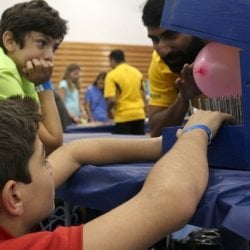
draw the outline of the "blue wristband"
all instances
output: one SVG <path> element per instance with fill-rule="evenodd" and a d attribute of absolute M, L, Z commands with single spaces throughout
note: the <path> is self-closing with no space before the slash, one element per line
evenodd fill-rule
<path fill-rule="evenodd" d="M 53 85 L 50 80 L 47 81 L 35 87 L 36 92 L 39 92 L 47 90 L 52 90 L 54 89 Z"/>
<path fill-rule="evenodd" d="M 205 131 L 207 133 L 208 137 L 208 144 L 210 144 L 212 139 L 212 132 L 209 127 L 203 124 L 195 124 L 193 125 L 192 125 L 183 129 L 182 132 L 182 134 L 189 131 L 196 129 L 201 129 Z"/>

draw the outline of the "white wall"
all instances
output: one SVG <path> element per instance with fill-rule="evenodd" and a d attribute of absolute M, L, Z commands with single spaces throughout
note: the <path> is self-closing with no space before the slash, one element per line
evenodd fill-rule
<path fill-rule="evenodd" d="M 142 8 L 146 0 L 47 0 L 50 5 L 59 10 L 61 16 L 68 21 L 69 31 L 64 40 L 67 41 L 77 41 L 84 42 L 103 43 L 122 44 L 145 45 L 151 45 L 150 41 L 147 37 L 146 28 L 143 26 L 141 18 L 142 12 Z M 20 2 L 20 0 L 0 0 L 0 15 L 4 9 L 16 3 Z"/>

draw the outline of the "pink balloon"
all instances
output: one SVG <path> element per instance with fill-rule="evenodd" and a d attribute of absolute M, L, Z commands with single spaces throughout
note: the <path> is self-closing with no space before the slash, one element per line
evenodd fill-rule
<path fill-rule="evenodd" d="M 239 49 L 234 47 L 214 42 L 210 42 L 200 51 L 195 60 L 193 69 L 193 73 L 195 81 L 198 87 L 203 94 L 209 97 L 237 96 L 241 95 L 241 83 L 240 68 Z"/>

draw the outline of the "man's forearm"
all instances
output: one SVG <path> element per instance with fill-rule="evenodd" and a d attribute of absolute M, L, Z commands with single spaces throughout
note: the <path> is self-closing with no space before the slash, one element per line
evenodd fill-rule
<path fill-rule="evenodd" d="M 182 125 L 184 118 L 189 106 L 189 102 L 185 100 L 179 95 L 178 96 L 174 102 L 167 108 L 165 108 L 156 112 L 151 115 L 150 116 L 149 124 L 150 126 L 150 133 L 151 137 L 153 137 L 160 136 L 162 133 L 162 129 L 165 127 Z"/>

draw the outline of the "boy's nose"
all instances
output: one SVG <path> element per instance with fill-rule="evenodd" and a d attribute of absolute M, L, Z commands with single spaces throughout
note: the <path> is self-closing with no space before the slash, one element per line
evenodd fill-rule
<path fill-rule="evenodd" d="M 51 49 L 47 49 L 44 53 L 44 59 L 47 61 L 53 61 L 54 56 L 54 52 L 52 48 Z"/>

